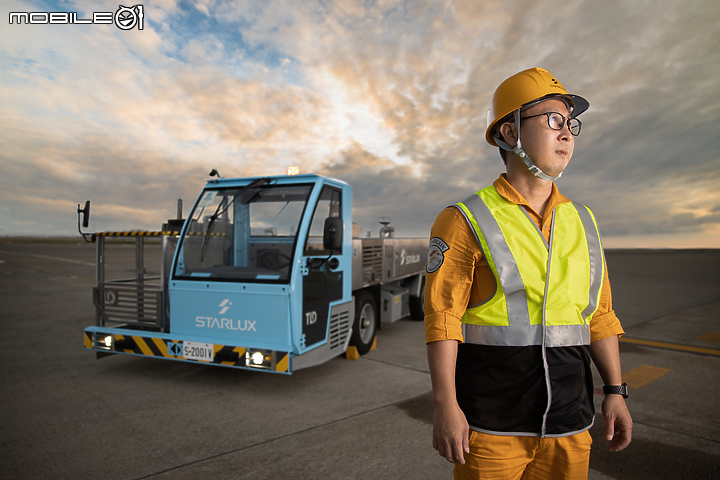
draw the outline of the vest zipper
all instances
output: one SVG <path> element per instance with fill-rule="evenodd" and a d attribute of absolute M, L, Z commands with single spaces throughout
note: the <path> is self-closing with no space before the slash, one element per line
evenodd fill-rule
<path fill-rule="evenodd" d="M 548 293 L 550 269 L 551 265 L 552 251 L 556 215 L 554 211 L 551 222 L 550 239 L 548 247 L 548 256 L 546 272 L 545 289 L 543 298 L 542 315 L 542 357 L 546 383 L 547 395 L 547 404 L 546 409 L 543 415 L 541 431 L 541 438 L 546 436 L 547 421 L 547 417 L 551 407 L 552 401 L 552 394 L 549 371 L 549 367 L 547 362 L 546 341 L 547 332 L 546 315 L 546 306 Z M 530 219 L 530 220 L 537 228 L 537 225 Z"/>

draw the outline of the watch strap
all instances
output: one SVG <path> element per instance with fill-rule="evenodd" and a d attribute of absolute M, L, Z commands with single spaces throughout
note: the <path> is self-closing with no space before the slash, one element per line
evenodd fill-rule
<path fill-rule="evenodd" d="M 603 394 L 607 395 L 610 394 L 616 394 L 621 395 L 625 398 L 628 398 L 628 387 L 626 382 L 621 385 L 607 385 L 603 386 Z"/>

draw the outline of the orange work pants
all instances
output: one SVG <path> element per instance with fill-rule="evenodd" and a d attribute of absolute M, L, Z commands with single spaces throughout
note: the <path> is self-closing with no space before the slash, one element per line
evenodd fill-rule
<path fill-rule="evenodd" d="M 592 441 L 589 431 L 565 437 L 511 436 L 490 435 L 471 430 L 469 439 L 470 453 L 464 453 L 465 465 L 456 464 L 454 470 L 454 480 L 549 480 L 564 479 L 569 480 L 586 480 L 588 475 L 590 449 Z"/>

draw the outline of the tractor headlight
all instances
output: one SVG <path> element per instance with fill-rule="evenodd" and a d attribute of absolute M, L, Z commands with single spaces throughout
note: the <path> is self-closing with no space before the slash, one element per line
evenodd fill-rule
<path fill-rule="evenodd" d="M 264 360 L 264 356 L 261 352 L 257 351 L 253 353 L 251 358 L 254 365 L 260 365 L 262 364 Z"/>
<path fill-rule="evenodd" d="M 245 356 L 245 363 L 247 367 L 255 368 L 268 369 L 272 369 L 273 359 L 273 352 L 268 350 L 259 350 L 261 349 L 254 350 L 248 349 Z"/>
<path fill-rule="evenodd" d="M 96 333 L 94 339 L 94 347 L 98 349 L 107 350 L 113 350 L 114 344 L 114 339 L 112 335 L 101 333 Z"/>

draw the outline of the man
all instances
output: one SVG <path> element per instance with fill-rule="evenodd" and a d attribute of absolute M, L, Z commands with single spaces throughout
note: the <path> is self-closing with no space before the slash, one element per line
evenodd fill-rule
<path fill-rule="evenodd" d="M 612 308 L 610 287 L 596 223 L 590 210 L 561 196 L 553 181 L 561 175 L 573 155 L 574 136 L 580 134 L 581 122 L 576 118 L 590 106 L 584 98 L 571 94 L 546 70 L 534 68 L 509 77 L 496 89 L 488 115 L 487 142 L 499 148 L 507 170 L 492 185 L 441 212 L 432 227 L 425 291 L 425 331 L 434 402 L 433 447 L 454 466 L 454 477 L 460 479 L 587 479 L 591 439 L 588 431 L 594 420 L 592 358 L 603 380 L 605 396 L 602 406 L 607 444 L 612 452 L 624 449 L 631 441 L 632 421 L 625 404 L 628 387 L 621 382 L 618 337 L 624 333 Z"/>

